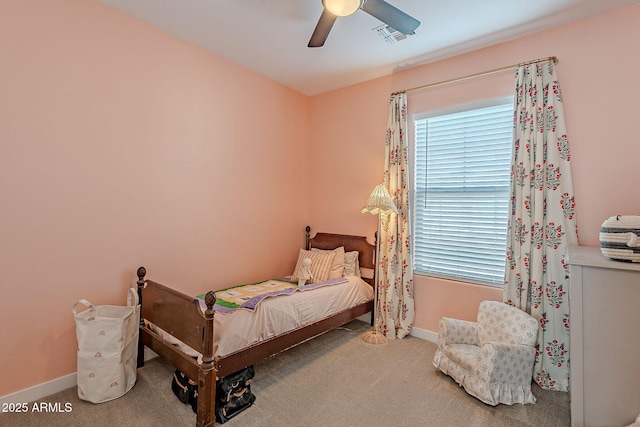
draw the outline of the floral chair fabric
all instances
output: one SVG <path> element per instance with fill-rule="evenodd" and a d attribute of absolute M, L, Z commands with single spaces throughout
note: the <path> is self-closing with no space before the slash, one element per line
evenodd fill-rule
<path fill-rule="evenodd" d="M 433 360 L 433 366 L 450 376 L 471 395 L 490 405 L 506 404 L 511 405 L 516 403 L 527 404 L 537 402 L 531 391 L 533 366 L 536 352 L 535 348 L 539 326 L 537 321 L 522 310 L 497 301 L 482 301 L 479 308 L 477 322 L 442 317 L 439 324 L 438 348 Z"/>

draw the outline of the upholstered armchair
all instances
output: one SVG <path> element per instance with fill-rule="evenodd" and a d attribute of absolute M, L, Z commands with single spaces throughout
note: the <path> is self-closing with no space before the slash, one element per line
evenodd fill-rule
<path fill-rule="evenodd" d="M 539 323 L 524 311 L 498 301 L 482 301 L 478 309 L 477 322 L 448 318 L 441 318 L 439 325 L 438 348 L 433 360 L 433 366 L 450 376 L 471 395 L 489 405 L 508 404 L 527 404 L 537 402 L 531 391 L 532 374 Z"/>

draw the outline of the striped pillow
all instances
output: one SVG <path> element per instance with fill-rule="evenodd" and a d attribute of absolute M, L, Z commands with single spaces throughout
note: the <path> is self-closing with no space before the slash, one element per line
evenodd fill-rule
<path fill-rule="evenodd" d="M 325 250 L 314 248 L 310 249 L 315 252 L 324 252 L 322 253 L 334 252 L 335 256 L 329 274 L 328 279 L 332 279 L 336 278 L 343 277 L 345 260 L 345 254 L 344 247 L 341 246 L 333 250 Z"/>
<path fill-rule="evenodd" d="M 335 252 L 323 253 L 324 252 L 310 251 L 300 249 L 295 269 L 291 279 L 293 281 L 298 281 L 298 272 L 301 267 L 303 259 L 308 258 L 311 260 L 311 272 L 313 276 L 314 282 L 319 282 L 328 280 L 329 275 L 335 255 Z"/>

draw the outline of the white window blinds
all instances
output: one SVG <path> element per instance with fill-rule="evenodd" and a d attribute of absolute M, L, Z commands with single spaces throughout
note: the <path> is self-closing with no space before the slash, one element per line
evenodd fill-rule
<path fill-rule="evenodd" d="M 509 199 L 510 166 L 513 122 L 513 107 L 511 101 L 505 103 L 504 98 L 500 105 L 415 120 L 416 130 L 414 237 L 415 272 L 430 275 L 503 287 L 506 247 L 506 239 Z"/>

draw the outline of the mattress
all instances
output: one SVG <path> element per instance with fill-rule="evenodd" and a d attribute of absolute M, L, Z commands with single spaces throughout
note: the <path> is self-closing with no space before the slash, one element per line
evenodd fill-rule
<path fill-rule="evenodd" d="M 346 282 L 307 291 L 267 298 L 260 302 L 254 310 L 236 310 L 230 313 L 216 313 L 214 319 L 214 355 L 224 357 L 255 344 L 332 316 L 340 312 L 373 299 L 373 288 L 357 276 L 346 276 Z M 201 354 L 153 324 L 147 324 L 150 328 L 168 342 L 179 347 L 181 351 L 201 361 Z"/>

